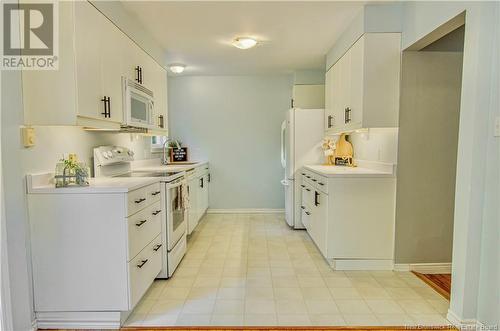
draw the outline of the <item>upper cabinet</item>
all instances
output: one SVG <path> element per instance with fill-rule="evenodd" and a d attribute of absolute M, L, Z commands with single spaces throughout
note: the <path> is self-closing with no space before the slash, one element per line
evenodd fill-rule
<path fill-rule="evenodd" d="M 334 134 L 364 128 L 398 127 L 399 101 L 400 63 L 400 33 L 365 33 L 327 72 L 325 78 L 325 130 L 327 134 Z"/>
<path fill-rule="evenodd" d="M 124 122 L 123 114 L 122 77 L 127 77 L 140 83 L 154 92 L 155 104 L 155 122 L 157 127 L 151 131 L 155 134 L 167 135 L 167 75 L 165 70 L 106 17 L 87 1 L 79 2 L 60 2 L 59 7 L 59 71 L 23 71 L 23 92 L 25 119 L 26 125 L 76 125 L 98 129 L 117 130 Z"/>

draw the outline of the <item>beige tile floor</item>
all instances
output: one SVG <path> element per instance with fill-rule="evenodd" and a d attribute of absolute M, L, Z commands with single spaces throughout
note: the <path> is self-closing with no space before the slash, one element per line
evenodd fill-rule
<path fill-rule="evenodd" d="M 328 266 L 305 231 L 293 231 L 286 225 L 282 215 L 208 214 L 203 219 L 189 240 L 188 251 L 173 277 L 168 280 L 156 280 L 126 322 L 126 326 L 170 326 L 174 325 L 205 326 L 211 325 L 224 326 L 256 325 L 263 326 L 286 325 L 356 326 L 379 325 L 445 325 L 450 323 L 445 318 L 449 303 L 433 290 L 411 273 L 386 271 L 333 271 Z"/>

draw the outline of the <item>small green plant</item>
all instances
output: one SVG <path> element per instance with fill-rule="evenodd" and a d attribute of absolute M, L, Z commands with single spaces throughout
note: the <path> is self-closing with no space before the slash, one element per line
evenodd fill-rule
<path fill-rule="evenodd" d="M 181 148 L 182 144 L 183 143 L 179 140 L 172 140 L 168 143 L 168 147 L 171 148 Z"/>

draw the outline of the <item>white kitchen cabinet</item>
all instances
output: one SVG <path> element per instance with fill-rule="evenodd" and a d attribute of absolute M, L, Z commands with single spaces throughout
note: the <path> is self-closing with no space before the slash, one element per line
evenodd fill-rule
<path fill-rule="evenodd" d="M 363 269 L 391 269 L 393 262 L 394 230 L 395 214 L 395 177 L 327 177 L 302 167 L 301 171 L 302 189 L 302 219 L 311 238 L 321 253 L 334 269 L 342 270 Z"/>
<path fill-rule="evenodd" d="M 166 71 L 90 3 L 86 1 L 62 2 L 59 5 L 59 71 L 23 71 L 23 87 L 24 117 L 26 125 L 74 125 L 97 129 L 118 130 L 123 122 L 122 89 L 122 76 L 135 77 L 135 67 L 140 63 L 146 63 L 144 77 L 151 86 L 144 85 L 153 90 L 159 107 L 155 112 L 158 125 L 160 115 L 164 116 L 164 128 L 159 128 L 154 134 L 167 134 L 166 107 Z"/>
<path fill-rule="evenodd" d="M 189 201 L 188 220 L 188 234 L 191 234 L 198 224 L 200 220 L 206 212 L 209 206 L 209 188 L 211 177 L 208 164 L 205 163 L 193 169 L 188 178 Z"/>
<path fill-rule="evenodd" d="M 39 327 L 48 328 L 79 328 L 83 325 L 106 328 L 119 328 L 123 314 L 133 309 L 152 283 L 162 268 L 161 247 L 161 222 L 164 218 L 164 213 L 161 209 L 160 194 L 154 194 L 160 190 L 159 182 L 131 191 L 89 192 L 88 188 L 78 189 L 64 192 L 65 189 L 54 189 L 50 192 L 28 194 L 28 205 L 30 218 L 34 298 L 34 305 Z"/>
<path fill-rule="evenodd" d="M 78 107 L 78 115 L 92 119 L 96 119 L 121 123 L 123 119 L 121 78 L 124 74 L 120 60 L 123 43 L 123 34 L 104 16 L 86 1 L 75 2 L 75 47 Z M 104 98 L 110 98 L 106 102 Z"/>
<path fill-rule="evenodd" d="M 400 47 L 401 41 L 400 33 L 366 33 L 357 40 L 354 45 L 326 72 L 325 103 L 327 109 L 325 113 L 326 133 L 332 134 L 364 128 L 398 127 L 399 101 L 400 57 Z"/>

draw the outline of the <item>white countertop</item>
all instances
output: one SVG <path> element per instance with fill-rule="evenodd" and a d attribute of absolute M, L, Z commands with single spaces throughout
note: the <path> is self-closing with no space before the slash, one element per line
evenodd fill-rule
<path fill-rule="evenodd" d="M 164 165 L 160 163 L 160 159 L 152 159 L 150 160 L 140 160 L 132 162 L 132 170 L 137 171 L 163 172 L 168 171 L 184 171 L 195 168 L 208 163 L 207 161 L 197 161 L 189 162 L 192 164 L 185 164 L 181 163 Z"/>
<path fill-rule="evenodd" d="M 145 186 L 159 182 L 160 178 L 148 177 L 112 177 L 90 178 L 89 181 L 90 186 L 56 188 L 53 179 L 53 173 L 47 173 L 45 174 L 27 175 L 27 188 L 29 194 L 78 194 L 101 193 L 126 193 L 140 188 Z"/>
<path fill-rule="evenodd" d="M 322 176 L 331 177 L 395 177 L 395 165 L 387 163 L 360 161 L 355 162 L 359 165 L 356 167 L 339 166 L 321 165 L 306 165 L 303 167 Z"/>

